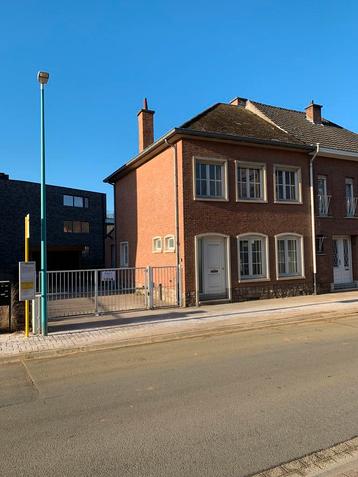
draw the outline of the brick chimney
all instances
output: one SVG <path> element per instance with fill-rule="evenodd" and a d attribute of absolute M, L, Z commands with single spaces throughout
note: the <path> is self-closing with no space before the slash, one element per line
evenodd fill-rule
<path fill-rule="evenodd" d="M 321 110 L 322 106 L 314 103 L 313 99 L 307 108 L 305 108 L 306 114 L 306 119 L 315 124 L 321 124 Z"/>
<path fill-rule="evenodd" d="M 142 152 L 143 150 L 154 142 L 154 115 L 155 111 L 148 109 L 147 98 L 144 98 L 143 107 L 138 114 L 138 121 L 139 143 L 139 152 Z"/>

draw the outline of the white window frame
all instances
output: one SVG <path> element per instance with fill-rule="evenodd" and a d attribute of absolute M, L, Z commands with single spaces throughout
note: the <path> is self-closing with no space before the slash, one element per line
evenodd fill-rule
<path fill-rule="evenodd" d="M 250 202 L 267 203 L 267 171 L 266 173 L 267 168 L 265 163 L 254 162 L 244 161 L 235 161 L 235 167 L 236 201 L 239 202 Z M 240 168 L 244 168 L 248 169 L 252 168 L 256 169 L 260 169 L 260 176 L 261 194 L 261 198 L 239 198 L 239 178 L 238 169 Z M 249 182 L 247 182 L 247 186 L 249 189 Z"/>
<path fill-rule="evenodd" d="M 175 252 L 175 239 L 174 235 L 170 234 L 164 237 L 164 252 Z M 173 247 L 168 247 L 167 243 L 171 238 L 173 241 Z"/>
<path fill-rule="evenodd" d="M 163 241 L 161 236 L 154 236 L 152 240 L 152 252 L 155 253 L 162 253 L 163 249 Z M 156 241 L 160 241 L 160 247 L 156 247 Z"/>
<path fill-rule="evenodd" d="M 128 267 L 129 265 L 129 245 L 128 241 L 121 241 L 120 244 L 120 267 Z M 123 248 L 125 247 L 126 249 L 126 253 L 123 253 Z"/>
<path fill-rule="evenodd" d="M 268 236 L 260 233 L 256 233 L 247 233 L 241 234 L 237 236 L 237 242 L 238 264 L 238 271 L 239 283 L 255 282 L 260 281 L 266 281 L 270 280 L 269 263 L 269 249 Z M 251 275 L 243 277 L 241 276 L 241 272 L 240 241 L 243 240 L 247 240 L 251 241 L 259 239 L 262 240 L 263 248 L 262 252 L 263 254 L 262 264 L 263 268 L 263 272 L 262 276 L 257 276 Z M 249 252 L 249 267 L 252 268 L 252 256 Z"/>
<path fill-rule="evenodd" d="M 193 199 L 203 201 L 228 201 L 228 172 L 227 174 L 228 166 L 228 161 L 225 159 L 207 157 L 195 156 L 193 158 Z M 197 195 L 196 190 L 196 166 L 197 162 L 204 163 L 208 165 L 212 164 L 215 165 L 222 165 L 222 196 L 203 196 Z"/>
<path fill-rule="evenodd" d="M 302 175 L 301 168 L 297 166 L 293 166 L 282 164 L 275 164 L 273 170 L 274 197 L 275 203 L 290 204 L 302 204 Z M 277 194 L 276 173 L 277 170 L 287 171 L 291 172 L 295 172 L 295 178 L 296 198 L 295 200 L 289 199 L 282 199 L 278 198 Z"/>
<path fill-rule="evenodd" d="M 299 234 L 287 232 L 288 233 L 282 233 L 275 236 L 275 251 L 276 273 L 276 280 L 284 280 L 301 279 L 305 278 L 304 263 L 304 243 L 303 236 Z M 290 273 L 280 274 L 279 271 L 279 264 L 278 241 L 281 240 L 285 240 L 287 244 L 287 240 L 291 240 L 293 239 L 297 240 L 298 245 L 297 254 L 297 262 L 298 270 L 297 274 L 288 274 Z M 286 268 L 288 263 L 288 249 L 286 244 L 285 249 L 285 262 Z"/>
<path fill-rule="evenodd" d="M 323 175 L 321 174 L 317 176 L 317 193 L 319 196 L 319 186 L 318 188 L 319 181 L 322 181 L 324 185 L 323 188 L 323 195 L 325 196 L 329 195 L 327 193 L 327 185 L 328 179 L 326 175 Z"/>

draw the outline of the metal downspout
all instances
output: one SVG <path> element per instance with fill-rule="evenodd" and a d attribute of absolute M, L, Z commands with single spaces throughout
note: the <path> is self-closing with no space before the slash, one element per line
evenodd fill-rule
<path fill-rule="evenodd" d="M 317 292 L 317 270 L 316 249 L 316 236 L 315 217 L 315 213 L 314 190 L 314 184 L 313 163 L 319 152 L 319 148 L 320 146 L 318 142 L 316 145 L 316 150 L 310 160 L 310 197 L 311 219 L 311 225 L 312 247 L 312 254 L 313 276 L 313 292 L 316 296 Z"/>
<path fill-rule="evenodd" d="M 166 138 L 165 143 L 172 148 L 173 152 L 174 174 L 174 206 L 175 228 L 175 243 L 176 255 L 177 277 L 177 302 L 179 306 L 182 306 L 182 292 L 181 287 L 182 281 L 180 263 L 180 248 L 179 237 L 179 221 L 178 186 L 178 167 L 177 152 L 177 148 L 176 144 L 170 144 Z"/>

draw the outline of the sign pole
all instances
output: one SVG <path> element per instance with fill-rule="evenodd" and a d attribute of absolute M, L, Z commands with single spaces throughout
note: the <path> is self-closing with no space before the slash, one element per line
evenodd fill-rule
<path fill-rule="evenodd" d="M 25 217 L 25 262 L 27 263 L 29 260 L 29 249 L 30 227 L 30 216 L 28 213 Z M 29 335 L 29 301 L 25 299 L 25 336 L 28 337 Z"/>

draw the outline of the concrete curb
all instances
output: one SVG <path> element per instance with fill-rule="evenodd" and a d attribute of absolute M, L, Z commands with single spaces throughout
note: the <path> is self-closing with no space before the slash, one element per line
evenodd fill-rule
<path fill-rule="evenodd" d="M 281 320 L 274 320 L 263 322 L 252 323 L 252 325 L 236 323 L 228 325 L 212 326 L 203 329 L 176 331 L 171 333 L 164 333 L 133 338 L 129 338 L 116 341 L 94 343 L 83 346 L 77 346 L 65 348 L 43 350 L 19 353 L 15 355 L 10 355 L 0 356 L 0 364 L 4 364 L 26 360 L 41 359 L 63 357 L 84 352 L 112 350 L 124 348 L 132 346 L 138 346 L 176 341 L 184 339 L 193 339 L 252 331 L 294 325 L 300 325 L 324 322 L 357 316 L 357 313 L 348 313 L 343 315 L 334 311 L 323 315 L 322 317 L 322 313 L 311 314 L 308 318 L 296 318 Z"/>
<path fill-rule="evenodd" d="M 341 442 L 329 448 L 320 450 L 289 462 L 283 463 L 278 466 L 260 472 L 251 476 L 253 477 L 339 477 L 349 475 L 341 472 L 349 472 L 357 469 L 358 447 L 358 437 L 354 437 L 347 441 Z"/>

